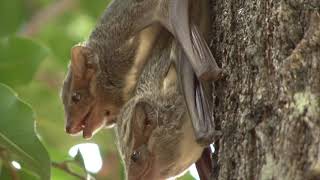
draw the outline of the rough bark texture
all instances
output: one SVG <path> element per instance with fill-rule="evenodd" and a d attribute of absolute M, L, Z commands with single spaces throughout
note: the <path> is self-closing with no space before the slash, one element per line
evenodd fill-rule
<path fill-rule="evenodd" d="M 227 76 L 216 83 L 214 95 L 215 99 L 215 121 L 222 134 L 221 138 L 216 143 L 217 151 L 213 158 L 217 160 L 213 179 L 225 180 L 232 179 L 253 180 L 257 179 L 266 180 L 272 179 L 287 180 L 320 179 L 320 0 L 211 0 L 212 20 L 210 47 L 219 64 L 226 72 Z"/>

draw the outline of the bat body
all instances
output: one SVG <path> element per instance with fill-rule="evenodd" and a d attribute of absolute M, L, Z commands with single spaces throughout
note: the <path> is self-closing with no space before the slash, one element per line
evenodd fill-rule
<path fill-rule="evenodd" d="M 181 175 L 186 169 L 200 157 L 204 147 L 197 142 L 193 129 L 192 122 L 188 114 L 185 102 L 177 81 L 177 74 L 175 66 L 175 61 L 172 52 L 175 49 L 171 47 L 172 43 L 168 39 L 158 40 L 150 58 L 144 68 L 135 88 L 134 95 L 125 105 L 121 111 L 117 122 L 116 131 L 119 151 L 124 162 L 126 170 L 126 175 L 128 180 L 142 180 L 146 179 L 155 180 L 165 179 Z"/>
<path fill-rule="evenodd" d="M 212 126 L 205 127 L 212 122 L 210 110 L 205 103 L 207 95 L 203 91 L 204 80 L 218 80 L 221 70 L 217 65 L 204 39 L 202 30 L 207 14 L 205 8 L 206 0 L 193 1 L 189 0 L 128 0 L 124 1 L 114 0 L 107 9 L 96 27 L 85 44 L 72 48 L 72 57 L 69 75 L 65 82 L 62 93 L 67 118 L 66 129 L 68 133 L 73 134 L 83 131 L 83 137 L 89 137 L 101 126 L 113 124 L 120 108 L 132 95 L 132 91 L 136 85 L 136 81 L 142 70 L 146 61 L 150 56 L 155 40 L 164 37 L 158 35 L 164 29 L 172 34 L 180 48 L 177 60 L 177 66 L 182 89 L 195 130 L 196 138 L 203 144 L 212 140 L 211 136 Z M 187 85 L 189 80 L 198 82 Z"/>
<path fill-rule="evenodd" d="M 179 48 L 183 54 L 183 57 L 178 59 L 183 59 L 190 62 L 185 66 L 191 66 L 191 69 L 184 72 L 194 72 L 201 83 L 207 80 L 217 80 L 221 74 L 221 70 L 217 65 L 215 60 L 204 38 L 205 32 L 208 25 L 208 1 L 206 0 L 193 1 L 189 0 L 151 0 L 135 1 L 137 0 L 120 1 L 114 0 L 109 7 L 102 18 L 101 23 L 104 27 L 109 27 L 116 23 L 117 25 L 119 34 L 125 39 L 147 27 L 157 27 L 157 29 L 165 29 L 171 33 L 178 43 L 181 48 Z M 164 38 L 157 34 L 161 31 L 158 30 L 155 37 Z M 105 31 L 105 37 L 107 37 L 108 31 Z"/>
<path fill-rule="evenodd" d="M 126 39 L 147 27 L 157 25 L 161 28 L 164 28 L 170 32 L 177 40 L 181 46 L 192 66 L 194 71 L 199 79 L 206 80 L 214 80 L 218 79 L 221 72 L 220 68 L 217 65 L 208 47 L 203 36 L 200 32 L 201 26 L 203 26 L 203 21 L 207 19 L 208 14 L 206 8 L 208 7 L 207 0 L 192 1 L 190 0 L 144 0 L 140 1 L 134 0 L 130 0 L 124 1 L 114 0 L 106 11 L 101 20 L 101 26 L 97 27 L 98 33 L 103 32 L 98 30 L 100 28 L 106 29 L 107 28 L 117 28 L 123 39 Z M 110 39 L 113 37 L 108 37 L 108 31 L 105 30 L 104 35 L 106 39 Z M 96 36 L 93 32 L 92 37 Z"/>
<path fill-rule="evenodd" d="M 115 118 L 123 104 L 129 96 L 130 91 L 134 86 L 134 81 L 139 75 L 143 66 L 144 60 L 147 57 L 155 37 L 157 29 L 156 27 L 150 27 L 138 33 L 127 40 L 123 40 L 118 34 L 117 29 L 112 29 L 108 31 L 110 36 L 114 36 L 113 41 L 109 43 L 105 42 L 111 40 L 105 40 L 102 34 L 99 41 L 99 34 L 84 43 L 73 47 L 71 51 L 71 62 L 69 66 L 68 72 L 62 88 L 61 96 L 64 106 L 66 118 L 66 131 L 70 134 L 76 134 L 83 131 L 83 137 L 90 138 L 96 130 L 102 127 L 114 124 Z M 116 43 L 120 41 L 123 43 Z"/>

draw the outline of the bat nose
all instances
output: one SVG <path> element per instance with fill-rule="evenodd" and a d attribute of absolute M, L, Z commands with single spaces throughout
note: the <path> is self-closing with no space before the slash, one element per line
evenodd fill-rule
<path fill-rule="evenodd" d="M 69 134 L 75 134 L 79 132 L 80 130 L 81 132 L 81 127 L 79 126 L 75 126 L 71 123 L 67 123 L 65 129 L 65 131 Z"/>
<path fill-rule="evenodd" d="M 69 134 L 73 134 L 74 132 L 73 128 L 72 128 L 71 124 L 67 124 L 65 128 L 65 131 Z"/>

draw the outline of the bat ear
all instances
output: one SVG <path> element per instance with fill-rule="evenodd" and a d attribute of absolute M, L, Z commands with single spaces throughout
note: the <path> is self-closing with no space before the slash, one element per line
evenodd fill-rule
<path fill-rule="evenodd" d="M 90 48 L 83 45 L 75 45 L 71 50 L 71 68 L 73 73 L 79 78 L 84 77 L 89 70 L 96 70 L 97 66 L 97 61 L 95 55 L 94 57 L 94 52 Z"/>
<path fill-rule="evenodd" d="M 155 129 L 156 125 L 156 121 L 152 116 L 152 108 L 150 104 L 146 102 L 138 102 L 136 105 L 134 114 L 135 121 L 133 122 L 134 130 L 137 131 L 135 134 L 139 134 L 147 138 L 151 135 L 152 131 Z"/>

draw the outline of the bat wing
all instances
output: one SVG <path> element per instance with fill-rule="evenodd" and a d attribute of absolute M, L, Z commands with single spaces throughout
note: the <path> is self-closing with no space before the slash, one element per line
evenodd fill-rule
<path fill-rule="evenodd" d="M 193 125 L 196 138 L 197 142 L 202 145 L 206 146 L 212 143 L 217 133 L 215 129 L 214 123 L 213 112 L 208 101 L 210 99 L 210 95 L 204 91 L 204 86 L 203 82 L 199 81 L 199 80 L 195 74 L 190 63 L 187 59 L 188 59 L 183 50 L 180 47 L 176 49 L 177 51 L 177 62 L 176 60 L 177 65 L 178 75 L 179 84 L 186 102 L 187 108 Z"/>
<path fill-rule="evenodd" d="M 218 79 L 221 71 L 212 55 L 210 50 L 203 36 L 199 32 L 198 27 L 190 20 L 189 13 L 189 0 L 174 0 L 169 2 L 169 22 L 171 30 L 170 30 L 178 41 L 182 47 L 192 66 L 195 73 L 199 79 L 204 80 L 214 80 Z"/>

